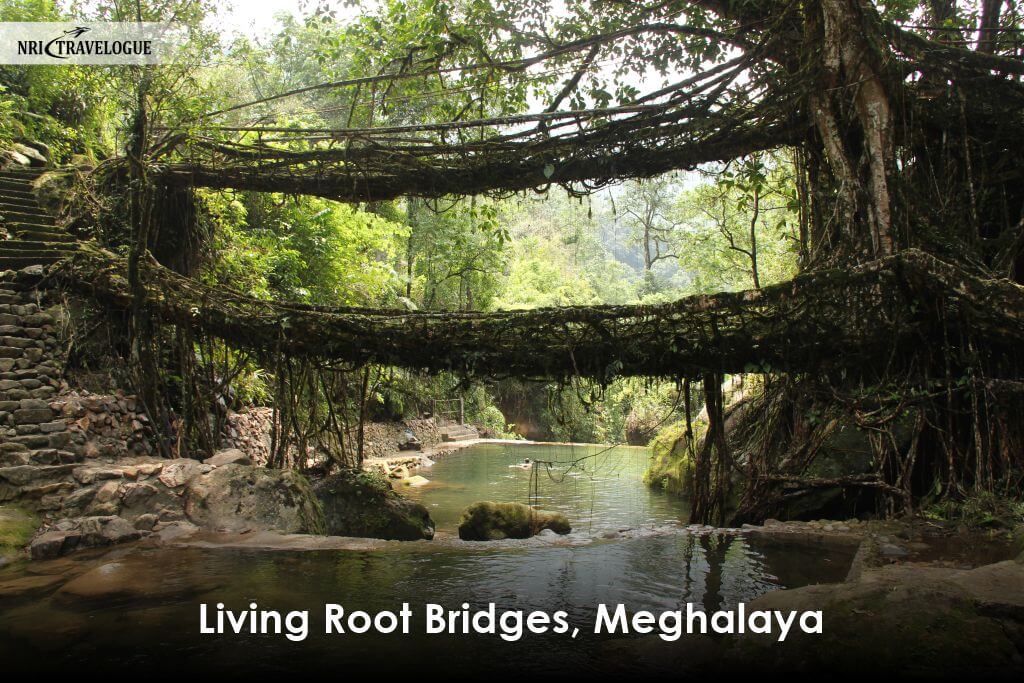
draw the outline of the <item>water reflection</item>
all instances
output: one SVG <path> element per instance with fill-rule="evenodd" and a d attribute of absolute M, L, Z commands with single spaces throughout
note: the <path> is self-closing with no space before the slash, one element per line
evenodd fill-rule
<path fill-rule="evenodd" d="M 428 544 L 409 544 L 372 552 L 267 552 L 228 550 L 171 549 L 130 554 L 117 560 L 154 583 L 134 595 L 126 593 L 117 600 L 86 600 L 58 589 L 45 596 L 0 602 L 0 653 L 9 664 L 32 662 L 36 669 L 73 667 L 82 662 L 178 665 L 176 652 L 185 652 L 217 667 L 245 667 L 254 662 L 273 670 L 290 660 L 294 666 L 318 669 L 356 666 L 372 652 L 383 671 L 414 671 L 413 660 L 386 658 L 396 648 L 414 657 L 426 657 L 446 667 L 475 672 L 480 662 L 465 661 L 467 638 L 460 636 L 423 636 L 422 606 L 430 601 L 456 610 L 464 601 L 479 609 L 494 601 L 499 610 L 562 610 L 584 631 L 578 640 L 533 635 L 514 645 L 491 637 L 470 637 L 475 652 L 487 657 L 517 655 L 517 670 L 577 670 L 591 666 L 599 639 L 589 634 L 599 604 L 624 603 L 630 611 L 679 609 L 692 601 L 709 610 L 747 600 L 783 584 L 787 568 L 801 568 L 792 575 L 807 577 L 807 567 L 816 567 L 815 581 L 841 581 L 850 555 L 832 551 L 827 559 L 821 548 L 760 549 L 738 534 L 695 535 L 682 533 L 598 543 L 585 547 L 534 547 L 503 551 L 431 551 Z M 276 610 L 312 609 L 315 626 L 309 640 L 298 646 L 277 636 L 198 636 L 198 603 L 222 603 L 239 610 L 252 602 Z M 369 636 L 341 638 L 319 634 L 321 605 L 332 602 L 367 611 L 393 610 L 408 601 L 418 616 L 412 636 Z M 298 665 L 292 659 L 298 650 L 307 655 Z"/>

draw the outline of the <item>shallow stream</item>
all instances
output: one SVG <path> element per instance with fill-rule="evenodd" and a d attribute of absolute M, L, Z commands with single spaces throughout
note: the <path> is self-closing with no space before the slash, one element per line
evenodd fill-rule
<path fill-rule="evenodd" d="M 414 674 L 439 669 L 457 675 L 474 675 L 507 667 L 508 673 L 561 673 L 580 676 L 603 671 L 607 637 L 590 634 L 598 605 L 624 603 L 629 610 L 676 610 L 691 601 L 710 611 L 748 600 L 775 588 L 843 580 L 852 558 L 852 549 L 797 545 L 764 547 L 738 533 L 687 527 L 685 502 L 648 489 L 641 481 L 648 453 L 645 449 L 525 445 L 481 444 L 447 455 L 421 473 L 433 483 L 408 493 L 428 506 L 439 530 L 435 541 L 381 543 L 368 550 L 269 550 L 210 547 L 125 548 L 106 554 L 80 554 L 49 563 L 32 563 L 0 569 L 0 658 L 9 665 L 31 664 L 35 670 L 132 665 L 172 667 L 177 676 L 193 671 L 239 673 L 257 665 L 265 672 L 329 671 Z M 458 610 L 464 601 L 474 610 L 495 602 L 498 610 L 563 610 L 581 633 L 574 639 L 566 635 L 527 636 L 512 644 L 494 635 L 424 635 L 423 605 L 430 602 Z M 574 525 L 571 535 L 489 543 L 460 542 L 455 534 L 460 510 L 477 500 L 536 502 L 542 508 L 564 512 Z M 199 604 L 245 611 L 252 601 L 269 610 L 310 610 L 310 635 L 297 644 L 280 635 L 200 635 Z M 415 615 L 410 635 L 324 635 L 324 603 L 339 603 L 349 610 L 396 610 L 408 602 Z M 551 462 L 533 470 L 510 467 L 527 459 Z"/>

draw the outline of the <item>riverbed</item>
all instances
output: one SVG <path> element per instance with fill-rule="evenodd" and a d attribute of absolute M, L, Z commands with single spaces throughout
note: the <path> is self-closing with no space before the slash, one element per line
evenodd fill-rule
<path fill-rule="evenodd" d="M 687 525 L 686 502 L 649 489 L 641 482 L 649 451 L 626 447 L 479 444 L 447 455 L 422 472 L 432 483 L 407 493 L 426 504 L 439 530 L 435 541 L 381 542 L 364 549 L 280 550 L 203 547 L 185 543 L 172 547 L 124 547 L 109 553 L 79 554 L 53 562 L 16 565 L 0 570 L 0 656 L 7 665 L 41 670 L 123 666 L 172 667 L 176 673 L 240 673 L 258 666 L 262 672 L 330 671 L 414 674 L 428 669 L 469 676 L 489 672 L 599 675 L 605 643 L 624 638 L 591 634 L 598 604 L 625 604 L 629 610 L 671 611 L 692 602 L 709 611 L 736 605 L 776 588 L 843 580 L 850 565 L 854 549 L 799 543 L 766 545 L 736 530 L 713 530 Z M 529 635 L 513 643 L 494 635 L 424 635 L 423 606 L 428 603 L 476 609 L 563 611 L 580 635 Z M 565 513 L 574 524 L 572 534 L 493 543 L 462 542 L 455 536 L 460 511 L 477 500 L 518 501 Z M 199 604 L 242 610 L 254 602 L 263 610 L 308 610 L 313 617 L 308 637 L 299 644 L 279 635 L 200 635 Z M 371 612 L 399 609 L 406 602 L 414 612 L 410 634 L 324 635 L 322 612 L 326 602 Z M 520 468 L 527 458 L 538 464 Z"/>

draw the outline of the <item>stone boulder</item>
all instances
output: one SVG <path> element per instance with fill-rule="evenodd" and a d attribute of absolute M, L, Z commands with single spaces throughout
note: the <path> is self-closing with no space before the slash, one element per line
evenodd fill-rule
<path fill-rule="evenodd" d="M 259 531 L 275 531 L 283 533 L 308 533 L 319 534 L 324 532 L 323 514 L 307 480 L 298 472 L 228 464 L 213 469 L 189 480 L 184 491 L 185 513 L 192 522 L 205 529 L 234 532 Z"/>
<path fill-rule="evenodd" d="M 39 520 L 32 514 L 20 508 L 13 506 L 0 505 L 0 547 L 20 548 L 26 545 L 39 525 Z"/>
<path fill-rule="evenodd" d="M 395 540 L 417 540 L 434 538 L 434 525 L 424 505 L 403 498 L 393 490 L 382 476 L 366 472 L 347 470 L 325 478 L 316 484 L 315 491 L 323 508 L 328 533 L 332 535 L 379 538 Z"/>
<path fill-rule="evenodd" d="M 913 565 L 892 565 L 865 571 L 856 582 L 814 585 L 796 589 L 771 592 L 749 603 L 746 610 L 821 610 L 824 624 L 823 634 L 806 634 L 794 627 L 784 643 L 778 643 L 775 636 L 749 634 L 736 640 L 723 658 L 748 664 L 762 670 L 785 670 L 904 673 L 919 676 L 938 675 L 944 678 L 1019 670 L 1024 652 L 1024 566 L 1012 560 L 969 570 Z"/>
<path fill-rule="evenodd" d="M 59 520 L 57 524 L 35 538 L 30 545 L 30 554 L 34 560 L 52 559 L 82 548 L 99 547 L 119 544 L 140 539 L 143 534 L 124 518 L 117 516 L 91 516 Z"/>
<path fill-rule="evenodd" d="M 61 605 L 74 606 L 84 602 L 100 604 L 107 606 L 132 602 L 146 601 L 150 603 L 167 602 L 181 602 L 222 587 L 216 579 L 207 575 L 201 566 L 185 566 L 178 569 L 174 577 L 170 580 L 160 564 L 139 556 L 126 556 L 97 566 L 65 583 L 54 595 L 55 601 Z"/>
<path fill-rule="evenodd" d="M 459 527 L 459 536 L 462 540 L 479 541 L 501 540 L 507 538 L 522 539 L 532 537 L 547 528 L 558 534 L 568 534 L 571 530 L 571 526 L 564 514 L 536 510 L 525 504 L 513 503 L 477 502 L 470 506 L 463 512 Z"/>
<path fill-rule="evenodd" d="M 27 157 L 14 150 L 8 149 L 0 149 L 0 170 L 9 170 L 22 168 L 31 164 L 31 160 Z"/>
<path fill-rule="evenodd" d="M 195 478 L 209 472 L 212 468 L 208 465 L 189 459 L 174 459 L 164 464 L 158 477 L 160 483 L 170 489 L 174 489 L 185 486 Z"/>
<path fill-rule="evenodd" d="M 216 467 L 231 464 L 236 464 L 249 466 L 253 464 L 251 458 L 241 450 L 236 448 L 230 448 L 219 451 L 209 458 L 204 460 L 204 464 L 210 465 Z"/>
<path fill-rule="evenodd" d="M 835 479 L 872 472 L 875 466 L 871 431 L 859 427 L 851 418 L 845 416 L 835 419 L 815 458 L 804 474 L 808 478 Z M 854 515 L 871 502 L 871 494 L 864 492 L 855 493 L 840 487 L 817 487 L 804 491 L 800 496 L 791 496 L 777 513 L 781 519 L 811 520 L 824 518 L 843 519 Z M 890 425 L 894 445 L 900 452 L 904 452 L 911 442 L 913 423 L 911 418 L 905 416 L 895 419 Z"/>
<path fill-rule="evenodd" d="M 45 156 L 36 148 L 25 144 L 17 143 L 12 144 L 12 150 L 17 153 L 28 159 L 31 166 L 38 167 L 46 166 L 47 160 Z"/>

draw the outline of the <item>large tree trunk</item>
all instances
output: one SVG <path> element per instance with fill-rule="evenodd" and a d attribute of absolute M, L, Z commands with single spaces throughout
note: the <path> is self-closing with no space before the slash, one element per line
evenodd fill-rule
<path fill-rule="evenodd" d="M 840 208 L 835 238 L 848 247 L 846 256 L 877 257 L 892 254 L 895 248 L 890 177 L 894 166 L 893 119 L 891 100 L 880 69 L 881 56 L 878 51 L 883 41 L 877 17 L 872 9 L 866 9 L 856 0 L 821 0 L 820 5 L 809 4 L 807 19 L 811 33 L 821 33 L 820 48 L 811 44 L 811 57 L 818 57 L 820 74 L 819 89 L 810 95 L 809 106 L 833 180 Z M 830 240 L 829 248 L 835 253 L 836 242 Z M 820 6 L 820 17 L 815 15 Z"/>

